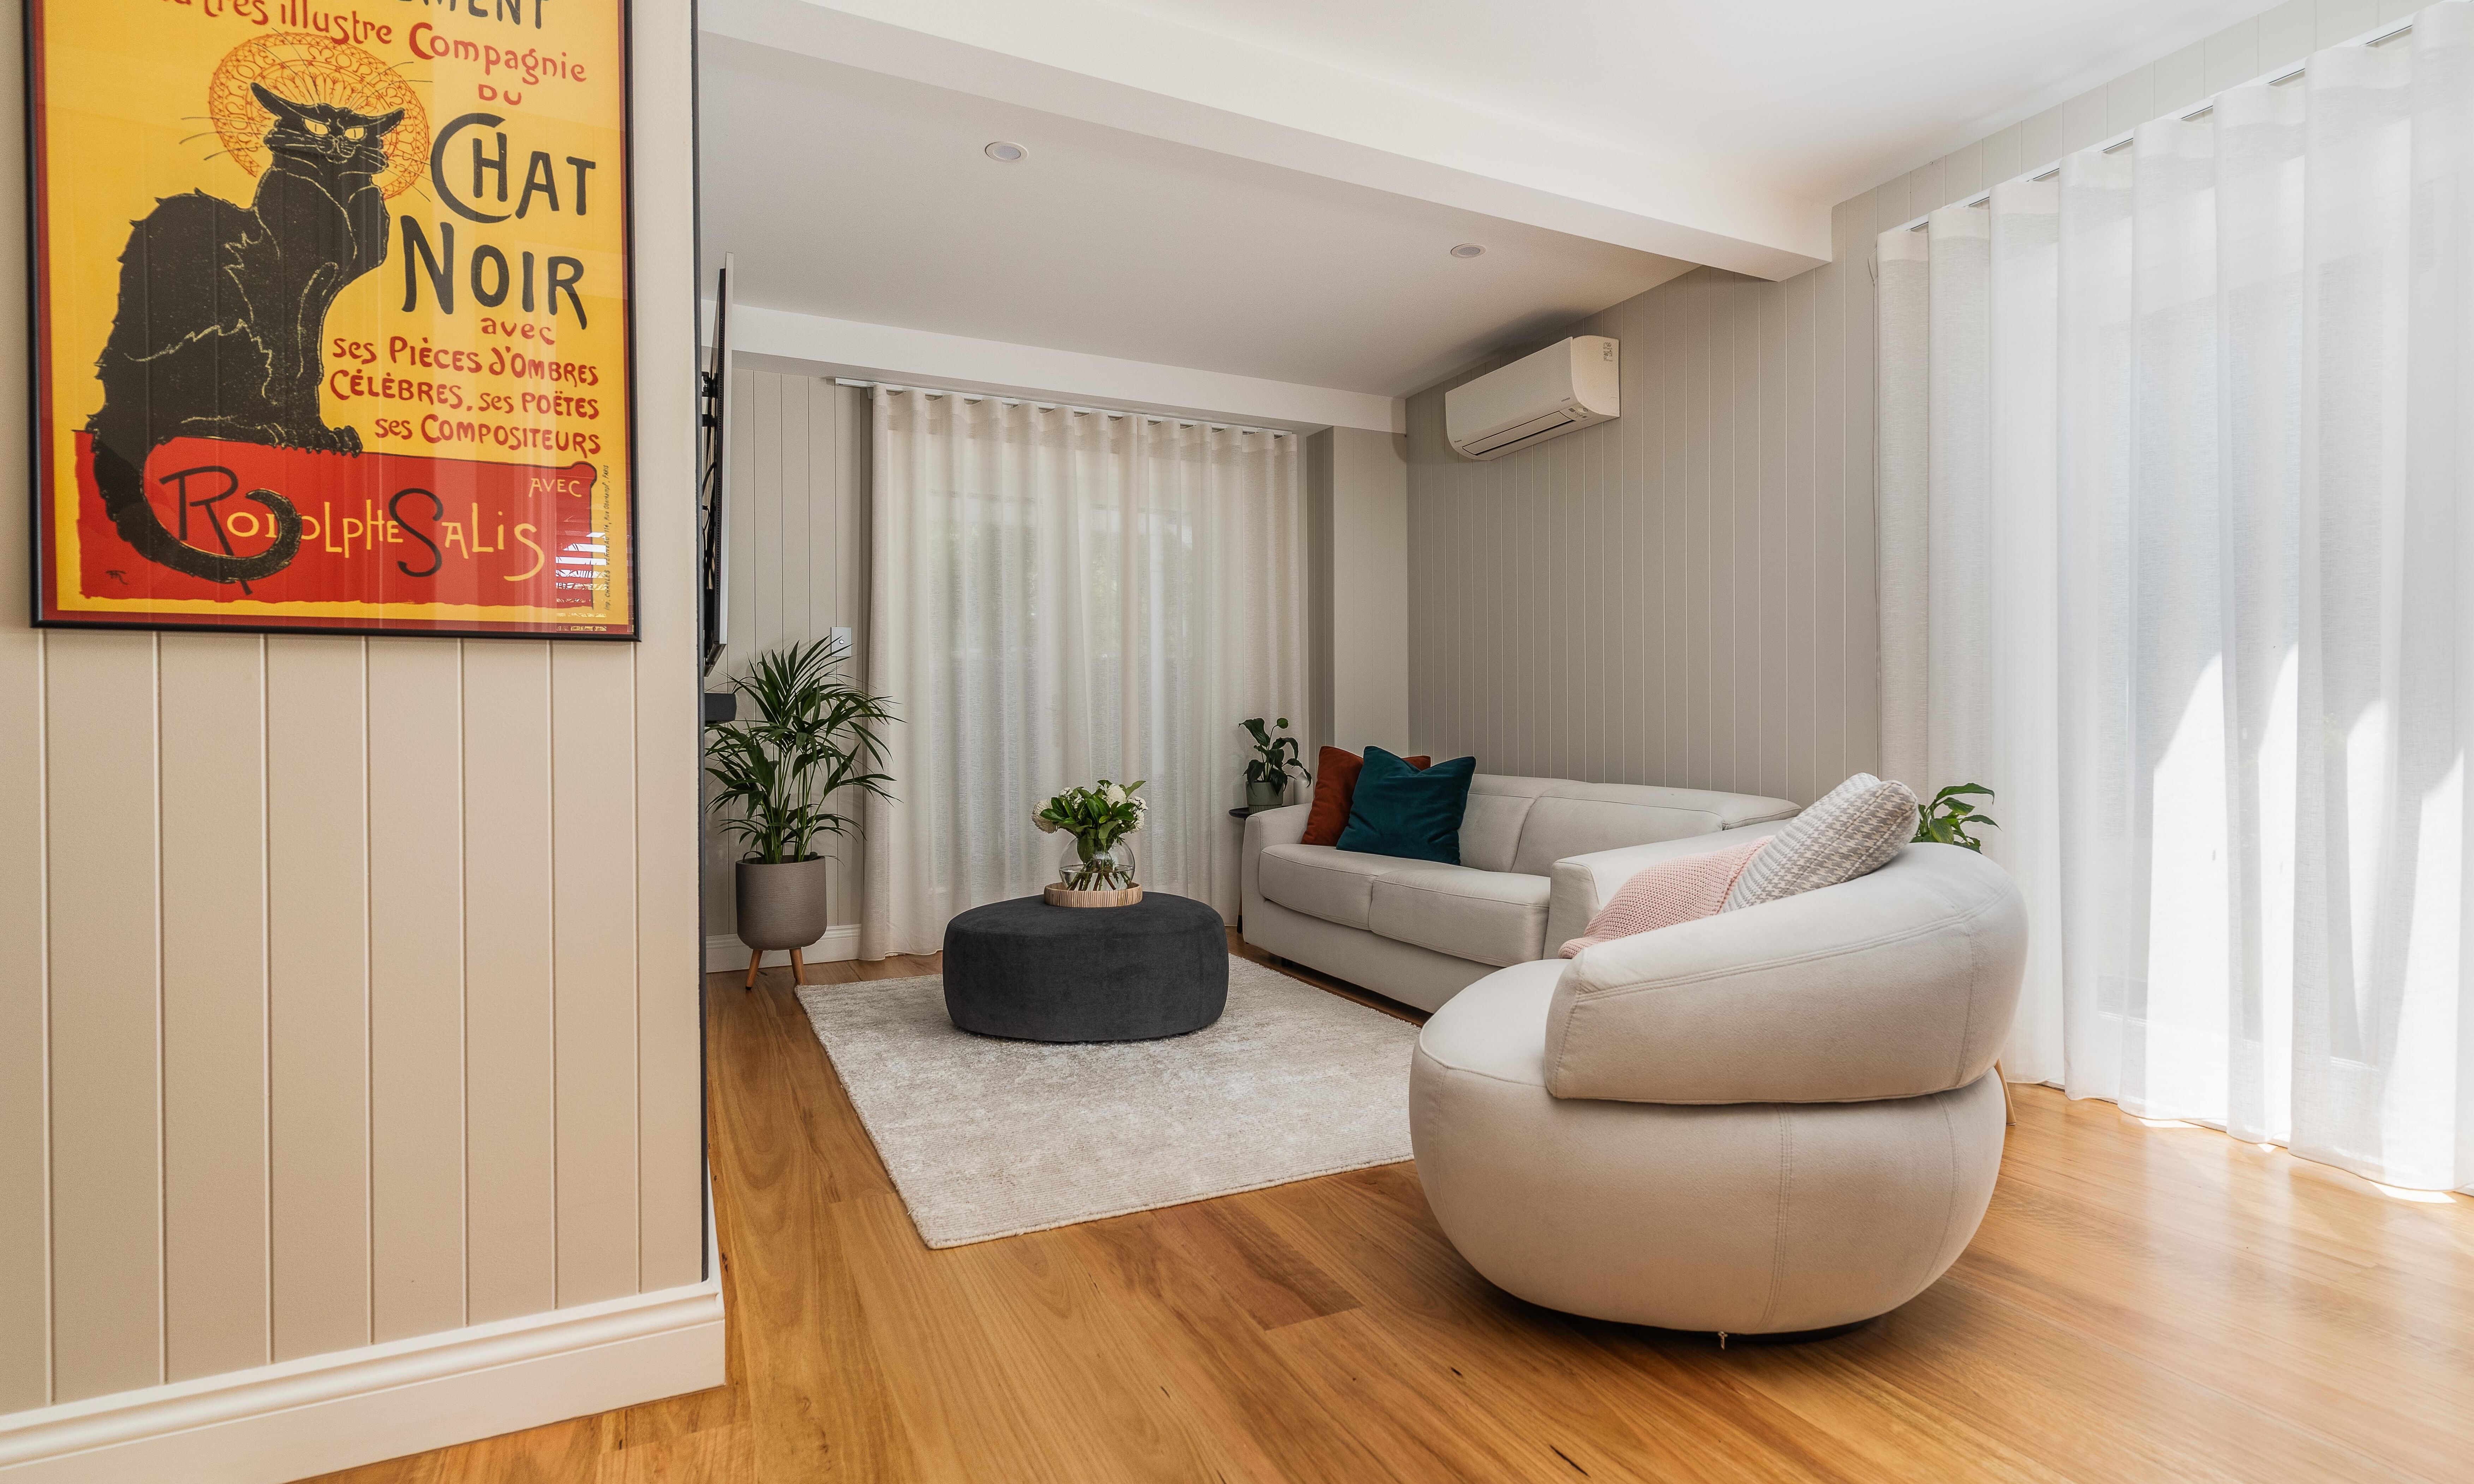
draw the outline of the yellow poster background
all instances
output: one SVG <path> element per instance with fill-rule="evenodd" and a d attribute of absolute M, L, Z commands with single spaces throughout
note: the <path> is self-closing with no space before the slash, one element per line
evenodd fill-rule
<path fill-rule="evenodd" d="M 67 621 L 190 612 L 236 627 L 316 618 L 334 628 L 539 626 L 539 632 L 633 632 L 624 23 L 623 0 L 36 0 L 40 355 L 46 413 L 39 479 L 55 612 Z M 249 205 L 268 154 L 252 136 L 272 115 L 236 121 L 208 98 L 218 68 L 253 43 L 299 58 L 364 54 L 405 84 L 426 142 L 468 114 L 493 115 L 497 124 L 466 122 L 432 161 L 426 149 L 390 200 L 386 261 L 343 288 L 325 320 L 323 414 L 330 427 L 355 429 L 364 451 L 520 465 L 593 464 L 593 526 L 607 545 L 607 584 L 592 608 L 495 604 L 220 601 L 101 596 L 79 591 L 77 436 L 104 399 L 95 366 L 117 313 L 121 256 L 134 224 L 166 197 L 196 190 Z M 474 252 L 489 246 L 510 266 L 563 257 L 580 268 L 555 297 L 537 281 L 529 313 L 512 277 L 497 308 L 476 301 Z M 406 217 L 437 254 L 452 230 L 450 311 L 424 262 L 408 265 Z M 462 408 L 389 397 L 386 379 L 456 387 Z M 226 147 L 234 132 L 256 152 L 255 161 Z M 497 430 L 539 446 L 506 447 L 489 438 Z M 315 511 L 318 491 L 286 492 Z"/>

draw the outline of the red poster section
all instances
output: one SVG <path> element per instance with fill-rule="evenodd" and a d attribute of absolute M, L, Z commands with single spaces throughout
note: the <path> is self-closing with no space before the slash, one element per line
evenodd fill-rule
<path fill-rule="evenodd" d="M 370 627 L 471 629 L 491 624 L 489 615 L 424 613 L 432 605 L 541 610 L 603 610 L 623 573 L 613 574 L 605 503 L 595 497 L 596 468 L 588 463 L 552 467 L 367 452 L 352 455 L 185 438 L 155 450 L 146 469 L 147 498 L 167 531 L 199 550 L 251 557 L 273 545 L 279 528 L 274 512 L 249 495 L 259 489 L 280 492 L 296 507 L 303 526 L 299 554 L 283 570 L 245 585 L 217 583 L 173 571 L 139 556 L 107 515 L 93 473 L 90 438 L 78 434 L 80 587 L 90 598 L 195 599 L 253 606 L 240 624 L 285 620 L 255 605 L 300 606 L 299 618 L 337 627 L 336 603 L 388 605 L 398 610 Z M 509 629 L 570 629 L 553 614 L 510 614 Z"/>

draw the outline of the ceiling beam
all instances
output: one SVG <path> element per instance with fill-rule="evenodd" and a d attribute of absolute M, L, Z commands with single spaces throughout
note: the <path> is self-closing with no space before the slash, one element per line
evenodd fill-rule
<path fill-rule="evenodd" d="M 1830 260 L 1830 206 L 1662 160 L 1362 74 L 1090 0 L 701 0 L 701 27 L 711 33 L 1433 203 L 1773 280 L 1791 276 Z"/>

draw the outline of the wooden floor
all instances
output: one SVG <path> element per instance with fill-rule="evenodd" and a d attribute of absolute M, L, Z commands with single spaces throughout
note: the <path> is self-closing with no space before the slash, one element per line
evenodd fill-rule
<path fill-rule="evenodd" d="M 2197 1129 L 2146 1127 L 2106 1104 L 2024 1088 L 1991 1213 L 1951 1274 L 1903 1309 L 1836 1339 L 1769 1346 L 1574 1320 L 1512 1301 L 1480 1280 L 1441 1237 L 1408 1163 L 935 1253 L 923 1248 L 780 970 L 752 994 L 717 974 L 708 993 L 712 1162 L 730 1319 L 729 1387 L 333 1475 L 352 1484 L 669 1481 L 1531 1480 L 2308 1480 L 2474 1478 L 2474 1201 L 2407 1202 L 2335 1170 Z M 933 959 L 813 969 L 834 982 L 934 971 Z"/>

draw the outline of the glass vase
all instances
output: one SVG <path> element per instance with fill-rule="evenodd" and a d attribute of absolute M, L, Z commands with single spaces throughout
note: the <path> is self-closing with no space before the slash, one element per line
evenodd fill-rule
<path fill-rule="evenodd" d="M 1122 837 L 1106 848 L 1094 847 L 1069 836 L 1059 858 L 1058 878 L 1064 888 L 1075 891 L 1113 891 L 1137 885 L 1135 853 L 1129 837 Z"/>

